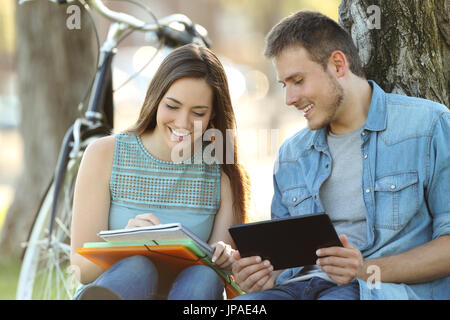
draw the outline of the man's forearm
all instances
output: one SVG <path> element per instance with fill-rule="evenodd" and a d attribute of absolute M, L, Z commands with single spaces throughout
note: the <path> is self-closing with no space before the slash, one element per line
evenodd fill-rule
<path fill-rule="evenodd" d="M 450 235 L 445 235 L 422 245 L 402 253 L 385 257 L 365 260 L 363 267 L 358 275 L 358 279 L 367 280 L 375 272 L 379 272 L 380 282 L 403 283 L 412 284 L 426 282 L 447 276 L 450 276 Z"/>

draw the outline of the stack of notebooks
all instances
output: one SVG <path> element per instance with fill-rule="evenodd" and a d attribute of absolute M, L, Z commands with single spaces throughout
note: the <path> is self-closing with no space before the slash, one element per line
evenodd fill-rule
<path fill-rule="evenodd" d="M 105 231 L 100 232 L 99 236 L 107 242 L 93 242 L 85 243 L 83 247 L 77 250 L 78 253 L 106 270 L 116 262 L 127 257 L 137 255 L 144 255 L 150 257 L 158 269 L 171 274 L 176 274 L 185 268 L 192 265 L 205 265 L 214 269 L 223 281 L 228 299 L 244 293 L 235 282 L 229 272 L 221 269 L 214 265 L 211 260 L 214 250 L 206 243 L 200 239 L 187 229 L 178 223 L 174 223 L 145 227 Z"/>

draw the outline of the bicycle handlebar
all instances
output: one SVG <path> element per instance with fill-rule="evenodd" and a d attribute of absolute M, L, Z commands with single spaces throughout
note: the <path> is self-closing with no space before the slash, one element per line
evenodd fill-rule
<path fill-rule="evenodd" d="M 191 38 L 182 32 L 176 30 L 172 30 L 167 28 L 171 23 L 175 22 L 183 24 L 186 28 L 190 36 L 194 36 L 200 38 L 207 47 L 210 47 L 210 41 L 208 38 L 206 29 L 199 25 L 193 23 L 186 15 L 180 14 L 174 14 L 158 19 L 158 24 L 150 24 L 140 20 L 128 14 L 116 12 L 109 9 L 103 4 L 102 0 L 87 0 L 97 11 L 110 20 L 117 22 L 122 23 L 131 28 L 143 31 L 161 32 L 165 35 L 181 43 L 187 43 L 192 42 L 192 38 Z"/>
<path fill-rule="evenodd" d="M 124 24 L 130 28 L 145 31 L 150 31 L 155 32 L 161 30 L 165 26 L 167 26 L 174 22 L 180 23 L 196 32 L 202 39 L 208 47 L 209 39 L 207 39 L 206 30 L 202 27 L 196 28 L 197 25 L 192 22 L 188 17 L 182 14 L 173 14 L 163 18 L 159 19 L 157 24 L 153 23 L 147 23 L 136 18 L 128 14 L 114 11 L 106 7 L 101 0 L 86 0 L 95 10 L 108 19 L 112 21 Z M 71 3 L 78 0 L 46 0 L 50 2 L 61 4 Z M 19 0 L 19 4 L 34 1 L 32 0 Z"/>
<path fill-rule="evenodd" d="M 103 4 L 102 0 L 86 0 L 92 7 L 102 15 L 112 21 L 121 23 L 125 24 L 131 28 L 140 30 L 145 31 L 156 31 L 160 29 L 160 25 L 167 25 L 173 22 L 178 22 L 191 27 L 194 25 L 190 19 L 186 16 L 181 14 L 173 14 L 159 20 L 160 24 L 155 24 L 147 23 L 136 18 L 128 14 L 124 13 L 117 12 L 109 9 Z M 78 0 L 46 0 L 53 3 L 61 4 L 65 4 L 75 2 Z M 34 1 L 32 0 L 19 0 L 19 4 Z"/>
<path fill-rule="evenodd" d="M 134 29 L 145 31 L 155 31 L 159 29 L 159 26 L 156 24 L 148 24 L 128 14 L 116 12 L 111 10 L 105 6 L 101 0 L 88 0 L 88 3 L 94 8 L 101 14 L 110 20 L 121 23 L 123 23 Z"/>

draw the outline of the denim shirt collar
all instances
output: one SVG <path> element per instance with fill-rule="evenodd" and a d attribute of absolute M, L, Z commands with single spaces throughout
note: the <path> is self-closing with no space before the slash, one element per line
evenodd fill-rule
<path fill-rule="evenodd" d="M 362 130 L 373 131 L 382 131 L 386 129 L 387 117 L 386 111 L 385 94 L 384 90 L 380 87 L 372 80 L 368 80 L 368 81 L 372 88 L 372 96 L 368 116 Z M 327 127 L 321 129 L 313 131 L 313 133 L 310 137 L 310 139 L 307 144 L 308 148 L 314 147 L 318 151 L 324 151 L 328 148 L 326 140 L 327 132 Z"/>

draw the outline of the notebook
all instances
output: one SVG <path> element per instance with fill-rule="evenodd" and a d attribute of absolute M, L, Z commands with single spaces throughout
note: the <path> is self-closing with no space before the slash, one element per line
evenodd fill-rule
<path fill-rule="evenodd" d="M 215 251 L 207 243 L 203 241 L 188 229 L 179 223 L 170 223 L 168 224 L 162 224 L 151 226 L 123 229 L 101 231 L 98 235 L 104 240 L 108 242 L 146 241 L 156 241 L 191 240 L 195 242 L 210 259 Z"/>
<path fill-rule="evenodd" d="M 221 278 L 224 284 L 228 298 L 234 297 L 243 293 L 228 272 L 219 268 L 212 263 L 210 257 L 191 239 L 185 239 L 183 240 L 160 240 L 156 242 L 151 240 L 143 241 L 132 241 L 122 242 L 118 241 L 110 242 L 99 242 L 85 243 L 83 248 L 76 249 L 78 253 L 104 269 L 107 269 L 115 263 L 124 258 L 136 255 L 143 255 L 148 256 L 152 260 L 163 278 L 165 274 L 177 274 L 188 266 L 200 264 L 208 266 L 214 269 Z"/>

